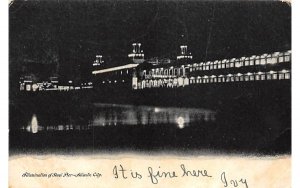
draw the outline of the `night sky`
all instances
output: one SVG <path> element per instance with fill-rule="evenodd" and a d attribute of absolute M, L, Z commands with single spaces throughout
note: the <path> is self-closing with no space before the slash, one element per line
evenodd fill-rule
<path fill-rule="evenodd" d="M 88 76 L 86 72 L 98 53 L 103 55 L 108 66 L 120 65 L 126 63 L 127 54 L 131 51 L 131 42 L 141 42 L 146 58 L 158 57 L 175 59 L 179 51 L 179 45 L 186 42 L 196 61 L 224 58 L 239 57 L 245 55 L 257 54 L 291 49 L 291 7 L 285 3 L 279 2 L 247 2 L 227 1 L 223 2 L 211 1 L 207 2 L 193 1 L 71 1 L 64 0 L 56 1 L 20 1 L 16 0 L 9 8 L 9 30 L 10 80 L 18 80 L 20 75 L 34 73 L 38 78 L 42 79 L 55 74 L 66 79 L 80 80 Z"/>

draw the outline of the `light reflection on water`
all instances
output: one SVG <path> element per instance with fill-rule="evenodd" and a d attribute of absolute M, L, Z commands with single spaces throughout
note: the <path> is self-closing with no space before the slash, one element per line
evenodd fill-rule
<path fill-rule="evenodd" d="M 215 121 L 215 112 L 210 110 L 193 108 L 160 107 L 142 106 L 127 105 L 111 104 L 95 104 L 94 106 L 95 108 L 93 114 L 92 119 L 85 119 L 85 122 L 78 123 L 70 121 L 69 123 L 61 123 L 54 125 L 47 125 L 47 120 L 43 125 L 39 125 L 38 119 L 36 114 L 33 115 L 29 124 L 26 128 L 27 132 L 36 133 L 39 131 L 58 131 L 81 130 L 87 130 L 93 127 L 117 126 L 124 125 L 128 126 L 133 125 L 173 125 L 178 127 L 176 128 L 182 129 L 190 125 L 190 123 L 198 123 L 211 121 Z"/>
<path fill-rule="evenodd" d="M 185 119 L 183 117 L 179 117 L 176 119 L 177 125 L 178 123 L 178 128 L 182 129 L 182 127 L 183 129 L 185 125 L 184 122 L 185 124 Z"/>
<path fill-rule="evenodd" d="M 32 118 L 31 119 L 31 120 L 26 128 L 27 131 L 32 133 L 36 133 L 43 128 L 41 127 L 39 127 L 38 122 L 36 115 L 37 114 L 33 114 Z"/>
<path fill-rule="evenodd" d="M 122 105 L 100 104 L 96 104 L 97 110 L 96 114 L 94 115 L 93 126 L 126 125 L 148 125 L 171 124 L 176 124 L 179 128 L 183 128 L 191 123 L 206 121 L 215 121 L 215 113 L 210 110 L 191 108 L 185 108 L 163 107 L 137 106 L 129 105 Z"/>

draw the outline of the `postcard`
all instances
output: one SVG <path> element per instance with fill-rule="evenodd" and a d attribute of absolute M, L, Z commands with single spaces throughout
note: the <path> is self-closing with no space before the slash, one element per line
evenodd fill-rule
<path fill-rule="evenodd" d="M 9 3 L 9 188 L 58 187 L 187 187 L 227 188 L 291 187 L 291 3 L 279 1 L 224 1 L 172 0 L 168 1 L 72 0 L 14 0 Z"/>

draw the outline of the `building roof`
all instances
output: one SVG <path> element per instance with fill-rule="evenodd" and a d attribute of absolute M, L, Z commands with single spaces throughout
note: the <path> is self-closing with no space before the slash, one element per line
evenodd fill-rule
<path fill-rule="evenodd" d="M 98 74 L 110 72 L 121 70 L 125 69 L 129 69 L 137 67 L 139 64 L 125 64 L 127 65 L 118 66 L 104 69 L 98 70 L 93 71 L 92 74 Z"/>

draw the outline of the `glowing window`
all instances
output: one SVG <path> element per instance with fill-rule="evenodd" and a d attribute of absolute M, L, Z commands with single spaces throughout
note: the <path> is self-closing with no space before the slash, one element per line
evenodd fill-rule
<path fill-rule="evenodd" d="M 227 62 L 223 61 L 221 63 L 221 68 L 225 68 L 226 67 L 226 63 Z"/>
<path fill-rule="evenodd" d="M 284 79 L 284 73 L 279 73 L 278 78 L 279 80 Z"/>
<path fill-rule="evenodd" d="M 230 68 L 230 62 L 228 61 L 226 61 L 226 68 Z"/>
<path fill-rule="evenodd" d="M 249 65 L 252 66 L 254 65 L 254 61 L 255 61 L 254 59 L 250 59 Z M 257 59 L 256 61 L 259 62 Z"/>
<path fill-rule="evenodd" d="M 247 59 L 246 59 L 244 64 L 246 65 L 244 66 L 249 66 L 250 64 L 248 57 Z M 253 59 L 250 60 L 253 61 Z"/>
<path fill-rule="evenodd" d="M 232 60 L 231 59 L 229 64 L 230 68 L 233 68 L 235 64 L 235 60 L 233 59 Z"/>
<path fill-rule="evenodd" d="M 218 64 L 218 69 L 221 69 L 222 67 L 222 65 L 220 61 Z"/>
<path fill-rule="evenodd" d="M 235 63 L 235 67 L 237 67 L 237 68 L 242 66 L 242 62 L 241 62 L 238 60 L 237 59 Z"/>
<path fill-rule="evenodd" d="M 218 61 L 215 61 L 214 64 L 214 69 L 218 69 Z"/>
<path fill-rule="evenodd" d="M 285 79 L 290 79 L 290 72 L 286 72 L 288 73 L 285 73 Z"/>
<path fill-rule="evenodd" d="M 277 59 L 278 58 L 269 56 L 267 59 L 267 64 L 273 64 L 277 63 Z"/>
<path fill-rule="evenodd" d="M 266 63 L 266 58 L 262 58 L 261 60 L 260 58 L 260 63 L 261 65 L 265 65 Z"/>
<path fill-rule="evenodd" d="M 291 56 L 288 55 L 284 56 L 284 60 L 285 62 L 289 62 L 290 61 L 290 57 Z"/>
<path fill-rule="evenodd" d="M 256 75 L 255 76 L 255 80 L 261 80 L 260 77 L 260 75 L 258 74 Z"/>
<path fill-rule="evenodd" d="M 284 62 L 284 57 L 282 56 L 279 57 L 279 62 L 282 63 L 280 62 Z"/>

